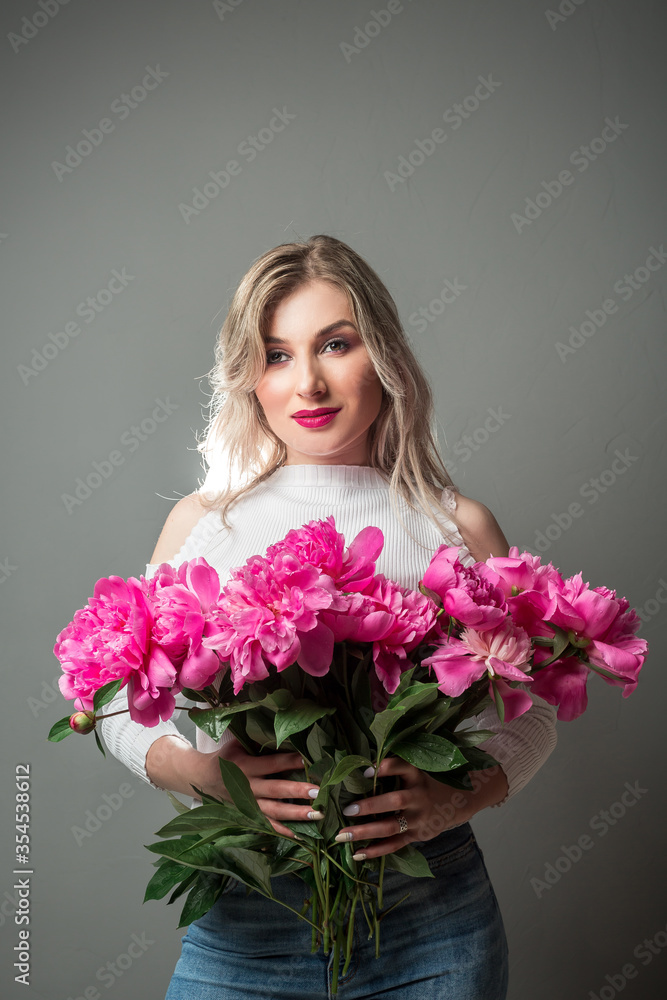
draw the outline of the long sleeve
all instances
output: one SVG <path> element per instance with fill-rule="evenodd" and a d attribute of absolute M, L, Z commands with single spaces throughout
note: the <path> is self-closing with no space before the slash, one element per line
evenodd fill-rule
<path fill-rule="evenodd" d="M 103 740 L 110 753 L 124 764 L 141 779 L 155 788 L 160 788 L 148 776 L 145 766 L 146 757 L 151 744 L 164 735 L 172 735 L 178 737 L 188 746 L 192 746 L 191 742 L 182 734 L 171 720 L 159 722 L 155 727 L 147 727 L 131 720 L 128 712 L 104 720 L 100 723 Z M 110 713 L 128 708 L 127 687 L 123 687 L 111 702 L 104 706 L 103 713 Z"/>
<path fill-rule="evenodd" d="M 530 781 L 547 759 L 557 745 L 556 722 L 556 708 L 531 693 L 527 685 L 518 685 L 532 697 L 533 705 L 527 712 L 508 723 L 501 724 L 494 704 L 490 705 L 477 717 L 475 728 L 492 731 L 497 734 L 479 746 L 492 755 L 500 764 L 507 777 L 509 788 L 507 796 L 493 807 L 502 805 L 519 792 Z"/>

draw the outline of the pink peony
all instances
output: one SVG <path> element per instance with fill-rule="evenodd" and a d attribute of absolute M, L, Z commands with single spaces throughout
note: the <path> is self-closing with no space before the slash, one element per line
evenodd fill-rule
<path fill-rule="evenodd" d="M 498 578 L 488 568 L 485 562 L 477 562 L 471 567 L 464 566 L 458 559 L 459 548 L 442 545 L 435 552 L 423 577 L 424 586 L 436 593 L 442 601 L 445 612 L 462 624 L 481 629 L 491 628 L 502 623 L 509 611 L 502 589 L 494 581 Z"/>
<path fill-rule="evenodd" d="M 373 640 L 373 659 L 377 675 L 387 692 L 393 693 L 398 685 L 401 673 L 413 665 L 406 654 L 419 645 L 435 623 L 438 609 L 432 600 L 419 592 L 403 587 L 379 573 L 364 590 L 364 596 L 372 600 L 377 609 L 386 609 L 392 619 L 384 634 Z M 367 634 L 365 623 L 359 620 L 359 629 L 353 638 L 360 639 Z"/>
<path fill-rule="evenodd" d="M 267 549 L 266 558 L 275 565 L 276 557 L 282 553 L 290 553 L 298 564 L 314 566 L 333 580 L 339 590 L 360 591 L 372 580 L 376 562 L 384 543 L 384 536 L 379 528 L 371 526 L 361 529 L 346 549 L 344 536 L 336 531 L 334 518 L 331 514 L 325 520 L 312 520 L 298 529 L 291 529 L 284 538 Z"/>
<path fill-rule="evenodd" d="M 532 699 L 526 692 L 511 688 L 504 681 L 532 682 L 532 678 L 519 668 L 523 666 L 530 668 L 531 647 L 530 638 L 521 628 L 507 620 L 492 629 L 478 630 L 471 627 L 464 628 L 459 638 L 452 637 L 438 646 L 432 655 L 422 660 L 422 664 L 432 666 L 439 682 L 439 689 L 448 695 L 455 697 L 460 695 L 476 681 L 487 675 L 489 679 L 489 691 L 492 696 L 494 684 L 503 699 L 505 707 L 505 721 L 510 721 L 528 710 L 532 705 Z"/>
<path fill-rule="evenodd" d="M 58 683 L 65 698 L 74 699 L 76 709 L 92 711 L 95 692 L 110 681 L 120 678 L 127 687 L 129 713 L 132 719 L 148 727 L 171 717 L 175 708 L 174 695 L 185 686 L 201 688 L 214 678 L 221 666 L 217 655 L 202 644 L 202 637 L 212 630 L 211 609 L 219 587 L 217 574 L 202 558 L 183 564 L 176 571 L 164 562 L 151 580 L 131 578 L 126 581 L 114 576 L 98 580 L 88 605 L 75 613 L 73 620 L 57 637 L 53 652 L 61 663 L 63 674 Z"/>
<path fill-rule="evenodd" d="M 274 664 L 280 672 L 298 659 L 300 667 L 315 676 L 321 676 L 328 671 L 332 659 L 334 638 L 331 630 L 318 616 L 319 611 L 334 606 L 344 607 L 331 579 L 312 566 L 300 566 L 293 555 L 279 552 L 275 557 L 278 567 L 277 576 L 269 560 L 255 555 L 243 566 L 232 571 L 232 578 L 222 590 L 214 616 L 217 627 L 203 640 L 203 645 L 216 649 L 221 658 L 229 660 L 236 695 L 245 683 L 263 679 L 268 676 L 267 662 Z"/>

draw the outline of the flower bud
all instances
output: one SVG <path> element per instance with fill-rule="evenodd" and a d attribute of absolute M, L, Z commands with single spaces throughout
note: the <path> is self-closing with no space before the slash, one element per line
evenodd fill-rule
<path fill-rule="evenodd" d="M 70 728 L 75 732 L 82 734 L 86 734 L 94 730 L 96 726 L 96 721 L 94 712 L 90 711 L 82 711 L 74 713 L 70 718 L 69 721 Z"/>

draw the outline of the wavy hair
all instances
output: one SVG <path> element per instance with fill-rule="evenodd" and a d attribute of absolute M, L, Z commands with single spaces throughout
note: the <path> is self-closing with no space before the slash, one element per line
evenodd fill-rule
<path fill-rule="evenodd" d="M 207 375 L 212 388 L 206 431 L 196 447 L 210 468 L 197 494 L 204 508 L 219 509 L 223 525 L 228 528 L 227 512 L 237 500 L 273 474 L 287 459 L 286 445 L 271 430 L 254 391 L 266 367 L 266 349 L 264 337 L 268 335 L 273 313 L 278 303 L 301 286 L 315 280 L 325 281 L 345 292 L 361 338 L 383 388 L 381 408 L 369 430 L 368 445 L 369 464 L 388 480 L 392 507 L 403 525 L 395 498 L 400 495 L 410 507 L 424 513 L 450 543 L 453 539 L 432 509 L 455 521 L 455 516 L 440 503 L 443 488 L 457 489 L 439 455 L 432 394 L 429 383 L 405 336 L 394 300 L 376 272 L 350 247 L 332 236 L 320 234 L 305 241 L 282 244 L 261 255 L 243 276 L 235 292 L 215 346 L 215 364 Z M 224 485 L 211 489 L 210 482 L 223 479 Z"/>

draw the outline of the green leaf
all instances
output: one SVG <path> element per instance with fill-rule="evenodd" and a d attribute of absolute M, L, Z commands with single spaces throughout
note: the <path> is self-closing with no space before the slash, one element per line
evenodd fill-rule
<path fill-rule="evenodd" d="M 69 724 L 70 716 L 67 716 L 55 723 L 50 730 L 47 739 L 52 742 L 60 742 L 73 732 Z"/>
<path fill-rule="evenodd" d="M 199 877 L 192 887 L 188 895 L 181 914 L 178 926 L 180 927 L 188 925 L 203 916 L 213 905 L 220 895 L 227 880 L 217 875 L 200 873 Z"/>
<path fill-rule="evenodd" d="M 286 689 L 280 688 L 270 693 L 263 699 L 263 703 L 266 707 L 277 710 L 284 710 L 289 708 L 294 702 L 294 695 Z"/>
<path fill-rule="evenodd" d="M 95 737 L 98 749 L 100 750 L 104 757 L 106 757 L 106 754 L 98 733 L 96 729 L 93 731 Z"/>
<path fill-rule="evenodd" d="M 151 899 L 161 899 L 176 885 L 191 874 L 191 869 L 176 862 L 170 859 L 165 859 L 165 863 L 160 866 L 151 878 L 147 885 L 143 902 L 146 902 Z"/>
<path fill-rule="evenodd" d="M 392 745 L 392 753 L 398 756 L 424 771 L 447 771 L 466 763 L 466 759 L 459 749 L 450 741 L 440 736 L 429 733 L 420 733 L 407 738 Z"/>
<path fill-rule="evenodd" d="M 244 703 L 231 706 L 203 709 L 196 707 L 188 708 L 188 716 L 204 733 L 217 742 L 226 730 L 235 714 L 246 711 L 255 707 L 254 703 Z"/>
<path fill-rule="evenodd" d="M 93 698 L 93 711 L 96 712 L 105 705 L 111 701 L 122 685 L 124 678 L 121 677 L 104 685 L 104 686 L 97 690 Z"/>
<path fill-rule="evenodd" d="M 471 770 L 481 770 L 488 769 L 493 767 L 500 766 L 498 761 L 489 753 L 476 747 L 466 747 L 463 751 Z"/>
<path fill-rule="evenodd" d="M 334 785 L 341 782 L 353 771 L 361 767 L 367 767 L 373 763 L 370 759 L 357 755 L 351 754 L 343 757 L 336 765 L 325 783 L 328 785 Z M 322 788 L 322 783 L 319 787 Z"/>
<path fill-rule="evenodd" d="M 414 708 L 423 703 L 427 704 L 436 700 L 440 693 L 438 690 L 438 682 L 431 682 L 427 683 L 419 682 L 415 682 L 408 687 L 401 695 L 397 697 L 397 692 L 394 693 L 387 704 L 387 708 L 404 707 L 408 710 Z"/>
<path fill-rule="evenodd" d="M 413 877 L 435 877 L 431 871 L 426 857 L 417 849 L 410 844 L 408 844 L 396 851 L 386 855 L 385 867 Z"/>
<path fill-rule="evenodd" d="M 181 881 L 172 892 L 166 904 L 171 904 L 184 893 L 188 891 L 193 884 L 199 877 L 199 872 L 190 868 L 188 876 Z"/>
<path fill-rule="evenodd" d="M 492 730 L 474 730 L 464 731 L 458 730 L 451 736 L 459 746 L 466 747 L 474 747 L 496 735 Z"/>
<path fill-rule="evenodd" d="M 181 814 L 185 813 L 189 813 L 191 811 L 189 807 L 176 798 L 171 791 L 167 790 L 166 789 L 166 793 L 177 812 Z"/>
<path fill-rule="evenodd" d="M 281 743 L 294 733 L 301 732 L 320 719 L 335 712 L 335 707 L 320 705 L 307 699 L 296 699 L 289 708 L 280 710 L 276 714 L 274 720 L 274 728 L 276 739 L 276 748 L 280 747 Z"/>
<path fill-rule="evenodd" d="M 568 632 L 552 622 L 545 622 L 554 630 L 553 649 L 552 655 L 547 659 L 542 661 L 538 666 L 541 669 L 551 664 L 561 656 L 569 644 Z"/>
<path fill-rule="evenodd" d="M 383 745 L 388 735 L 393 727 L 405 713 L 406 709 L 399 707 L 400 708 L 387 709 L 377 714 L 370 725 L 370 729 L 376 740 L 378 748 Z"/>
<path fill-rule="evenodd" d="M 156 831 L 156 835 L 166 837 L 192 832 L 199 833 L 205 830 L 245 829 L 247 825 L 247 816 L 243 814 L 232 805 L 214 804 L 207 804 L 186 811 L 168 821 L 160 830 Z"/>
<path fill-rule="evenodd" d="M 253 888 L 259 887 L 269 895 L 273 895 L 270 880 L 270 870 L 269 859 L 265 854 L 244 848 L 227 848 L 222 852 L 225 858 L 233 863 L 241 875 L 236 877 Z"/>
<path fill-rule="evenodd" d="M 262 812 L 253 794 L 248 780 L 241 768 L 229 760 L 219 757 L 218 761 L 224 785 L 236 808 L 248 818 L 255 820 L 258 825 L 271 831 L 274 829 Z"/>
<path fill-rule="evenodd" d="M 329 738 L 323 728 L 316 723 L 311 728 L 308 734 L 307 741 L 308 752 L 307 757 L 313 762 L 319 761 L 322 757 L 324 751 L 324 747 L 329 743 Z"/>
<path fill-rule="evenodd" d="M 182 688 L 180 693 L 188 700 L 194 701 L 200 703 L 208 703 L 205 697 L 201 692 L 188 688 Z"/>
<path fill-rule="evenodd" d="M 497 712 L 500 722 L 504 724 L 505 710 L 504 702 L 497 685 L 492 682 L 491 684 Z"/>

